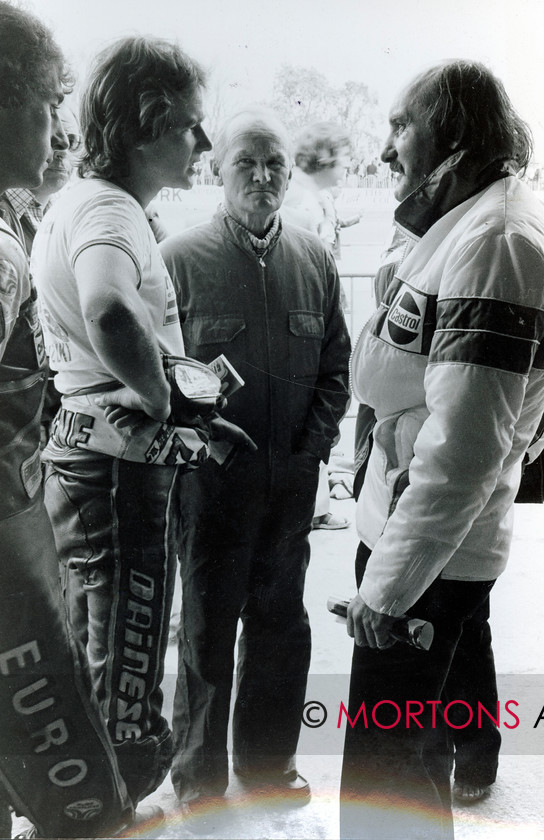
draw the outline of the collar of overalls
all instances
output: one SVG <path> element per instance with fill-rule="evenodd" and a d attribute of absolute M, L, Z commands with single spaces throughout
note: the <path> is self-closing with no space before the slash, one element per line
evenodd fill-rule
<path fill-rule="evenodd" d="M 455 207 L 472 197 L 495 181 L 516 174 L 517 168 L 513 162 L 505 159 L 497 159 L 482 165 L 481 161 L 476 162 L 464 151 L 459 151 L 447 158 L 410 194 L 398 205 L 394 214 L 397 225 L 413 237 L 420 238 L 429 230 L 434 223 Z"/>

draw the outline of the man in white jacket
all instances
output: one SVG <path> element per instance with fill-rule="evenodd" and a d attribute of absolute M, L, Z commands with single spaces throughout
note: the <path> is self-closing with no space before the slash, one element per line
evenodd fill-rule
<path fill-rule="evenodd" d="M 452 699 L 442 694 L 463 628 L 482 604 L 506 564 L 511 538 L 513 503 L 519 484 L 522 458 L 539 422 L 544 396 L 544 208 L 515 174 L 531 159 L 532 143 L 529 129 L 517 115 L 500 81 L 478 62 L 452 61 L 427 70 L 408 86 L 390 112 L 391 131 L 381 157 L 397 175 L 395 220 L 404 237 L 398 252 L 383 270 L 387 292 L 360 339 L 352 357 L 352 380 L 356 397 L 374 410 L 373 444 L 358 504 L 357 527 L 361 542 L 357 559 L 358 593 L 348 607 L 348 633 L 355 638 L 342 783 L 341 837 L 445 840 L 453 836 L 450 795 Z M 429 652 L 394 643 L 392 625 L 404 614 L 432 621 L 436 633 Z M 466 708 L 467 720 L 479 710 Z"/>

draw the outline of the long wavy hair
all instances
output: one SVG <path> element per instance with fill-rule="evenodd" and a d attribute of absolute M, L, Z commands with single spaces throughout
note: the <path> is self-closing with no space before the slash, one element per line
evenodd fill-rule
<path fill-rule="evenodd" d="M 452 141 L 456 142 L 455 150 L 466 150 L 475 161 L 484 163 L 502 159 L 515 161 L 520 169 L 525 169 L 533 153 L 533 140 L 531 130 L 514 108 L 500 80 L 484 65 L 479 62 L 464 60 L 455 60 L 441 63 L 420 74 L 409 86 L 406 92 L 406 99 L 422 110 L 434 135 L 437 149 L 443 151 L 445 156 L 451 153 Z"/>
<path fill-rule="evenodd" d="M 205 73 L 201 66 L 182 51 L 176 43 L 161 39 L 138 36 L 121 39 L 105 49 L 97 57 L 81 100 L 80 121 L 84 144 L 84 150 L 79 167 L 80 176 L 92 173 L 107 179 L 114 179 L 128 175 L 127 151 L 142 142 L 152 142 L 162 136 L 172 125 L 172 112 L 180 98 L 188 98 L 205 85 Z"/>
<path fill-rule="evenodd" d="M 65 92 L 69 92 L 73 84 L 73 78 L 62 53 L 51 32 L 39 19 L 29 12 L 0 0 L 0 109 L 5 108 L 23 107 L 32 96 L 45 97 L 50 94 L 54 83 L 52 74 L 57 74 Z"/>

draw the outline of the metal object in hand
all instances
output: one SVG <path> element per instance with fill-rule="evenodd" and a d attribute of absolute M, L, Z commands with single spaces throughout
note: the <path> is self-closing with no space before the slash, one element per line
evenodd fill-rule
<path fill-rule="evenodd" d="M 390 630 L 392 636 L 398 641 L 406 643 L 422 650 L 429 650 L 431 646 L 434 636 L 434 629 L 432 623 L 424 620 L 404 616 L 399 618 L 393 625 Z M 332 613 L 342 618 L 347 618 L 347 609 L 349 601 L 342 599 L 333 597 L 329 597 L 327 601 L 327 609 Z"/>

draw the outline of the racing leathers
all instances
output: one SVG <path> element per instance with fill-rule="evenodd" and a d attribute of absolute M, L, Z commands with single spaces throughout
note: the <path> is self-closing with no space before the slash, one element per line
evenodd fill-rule
<path fill-rule="evenodd" d="M 2 546 L 0 579 L 0 778 L 12 806 L 35 824 L 39 837 L 99 836 L 120 826 L 132 811 L 107 731 L 94 697 L 84 653 L 76 641 L 68 623 L 58 579 L 58 560 L 51 526 L 44 506 L 39 448 L 41 413 L 48 369 L 36 305 L 36 293 L 30 281 L 26 256 L 17 238 L 0 221 L 0 489 L 0 539 Z"/>
<path fill-rule="evenodd" d="M 72 625 L 86 649 L 94 685 L 117 754 L 119 767 L 135 803 L 157 788 L 168 771 L 171 755 L 171 731 L 162 711 L 162 681 L 177 560 L 178 530 L 178 487 L 180 469 L 197 467 L 207 456 L 207 431 L 152 419 L 137 411 L 122 429 L 109 423 L 96 397 L 119 386 L 108 359 L 94 349 L 83 314 L 76 270 L 79 255 L 101 245 L 117 248 L 129 256 L 135 266 L 134 287 L 149 316 L 150 328 L 163 355 L 181 357 L 184 351 L 174 291 L 142 206 L 129 193 L 112 183 L 95 177 L 78 181 L 51 207 L 36 236 L 32 259 L 48 353 L 62 401 L 44 457 L 47 461 L 45 499 L 55 534 L 61 564 L 64 590 Z"/>

